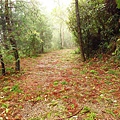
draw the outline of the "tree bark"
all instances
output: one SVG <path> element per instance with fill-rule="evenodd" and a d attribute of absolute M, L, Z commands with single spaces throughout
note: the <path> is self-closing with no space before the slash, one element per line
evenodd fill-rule
<path fill-rule="evenodd" d="M 12 24 L 11 26 L 12 22 L 10 19 L 10 16 L 11 8 L 9 8 L 8 4 L 8 0 L 5 0 L 5 14 L 7 27 L 9 39 L 12 46 L 12 49 L 14 53 L 15 61 L 15 69 L 16 71 L 20 71 L 20 60 L 17 48 L 16 40 L 15 40 L 13 35 L 12 34 L 13 30 L 12 32 Z"/>
<path fill-rule="evenodd" d="M 42 45 L 41 48 L 41 53 L 44 53 L 44 43 L 40 44 Z"/>
<path fill-rule="evenodd" d="M 44 32 L 42 31 L 41 30 L 40 37 L 42 40 L 43 40 L 41 44 L 41 48 L 40 53 L 44 53 L 44 46 L 45 42 L 44 38 L 45 40 L 44 36 Z"/>
<path fill-rule="evenodd" d="M 1 29 L 1 33 L 3 33 L 3 39 L 2 41 L 2 36 L 1 38 L 1 42 L 4 43 L 6 41 L 3 41 L 5 38 L 5 23 L 3 11 L 3 7 L 2 0 L 0 1 L 1 5 L 0 7 L 0 11 L 1 15 L 0 13 L 1 21 L 1 23 L 0 23 L 2 27 Z M 5 66 L 2 54 L 0 54 L 0 59 L 2 70 L 2 75 L 6 75 L 4 74 L 6 73 Z"/>
<path fill-rule="evenodd" d="M 76 16 L 77 22 L 78 32 L 77 30 L 78 34 L 78 38 L 80 47 L 81 54 L 81 58 L 84 63 L 85 59 L 86 61 L 84 53 L 83 48 L 82 35 L 81 30 L 80 17 L 78 4 L 78 0 L 75 0 Z"/>
<path fill-rule="evenodd" d="M 5 70 L 5 65 L 3 59 L 2 54 L 0 54 L 0 58 L 2 70 L 2 75 L 5 75 L 6 71 Z"/>
<path fill-rule="evenodd" d="M 1 30 L 3 34 L 3 38 L 2 43 L 5 48 L 8 49 L 8 47 L 6 43 L 7 38 L 6 35 L 6 27 L 5 14 L 4 13 L 2 0 L 1 1 L 1 7 L 0 11 L 1 15 L 0 14 L 1 18 L 1 22 L 2 30 Z"/>

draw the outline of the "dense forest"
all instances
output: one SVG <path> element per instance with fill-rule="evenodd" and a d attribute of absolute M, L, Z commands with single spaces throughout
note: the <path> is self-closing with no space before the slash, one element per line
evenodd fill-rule
<path fill-rule="evenodd" d="M 15 69 L 16 71 L 20 71 L 20 58 L 27 57 L 36 56 L 39 54 L 52 49 L 58 49 L 62 48 L 64 43 L 64 47 L 68 47 L 72 46 L 73 43 L 69 41 L 65 43 L 64 39 L 71 39 L 70 34 L 65 25 L 65 22 L 66 18 L 61 15 L 63 11 L 63 8 L 58 8 L 54 10 L 53 11 L 53 16 L 49 18 L 42 9 L 44 9 L 41 4 L 37 4 L 40 2 L 38 1 L 22 1 L 18 0 L 14 1 L 5 0 L 7 1 L 2 0 L 0 6 L 0 16 L 1 20 L 0 25 L 1 32 L 0 37 L 0 43 L 1 49 L 0 53 L 1 55 L 2 73 L 4 76 L 5 72 L 5 64 L 9 64 L 15 61 Z M 68 35 L 69 36 L 64 35 L 64 30 Z M 58 21 L 54 19 L 59 19 Z M 58 10 L 61 9 L 61 11 Z M 55 25 L 52 24 L 56 23 L 55 24 Z"/>
<path fill-rule="evenodd" d="M 115 0 L 107 1 L 109 0 L 97 0 L 91 1 L 93 0 L 87 1 L 82 0 L 78 3 L 75 3 L 78 4 L 78 9 L 77 13 L 75 12 L 75 8 L 72 4 L 70 7 L 69 10 L 69 20 L 68 25 L 75 38 L 76 42 L 81 46 L 83 50 L 81 50 L 83 53 L 84 59 L 88 59 L 89 57 L 93 57 L 96 53 L 99 54 L 104 53 L 108 53 L 110 54 L 116 51 L 118 56 L 119 58 L 119 51 L 118 49 L 116 50 L 116 42 L 119 38 L 119 29 L 120 25 L 119 21 L 120 11 L 117 7 Z M 80 19 L 79 16 L 78 16 L 80 23 L 77 24 L 75 14 L 77 14 L 79 13 L 80 15 Z M 81 35 L 80 39 L 78 39 L 78 33 Z M 77 27 L 80 26 L 80 28 L 79 33 Z"/>
<path fill-rule="evenodd" d="M 116 120 L 120 119 L 120 97 L 120 24 L 120 0 L 71 0 L 71 3 L 67 7 L 60 2 L 60 0 L 52 0 L 56 5 L 49 13 L 39 0 L 0 0 L 0 73 L 0 120 L 28 120 L 99 120 L 109 119 L 112 120 Z M 38 107 L 44 106 L 44 109 L 37 111 Z M 27 106 L 27 102 L 30 102 L 28 106 L 32 109 L 23 107 Z M 91 109 L 93 102 L 96 106 Z M 80 90 L 84 93 L 79 94 Z M 98 113 L 94 112 L 95 108 Z M 99 111 L 97 107 L 101 107 Z M 86 102 L 91 102 L 91 105 Z M 75 90 L 79 90 L 76 93 Z M 33 110 L 35 114 L 31 112 Z"/>
<path fill-rule="evenodd" d="M 113 0 L 110 2 L 106 0 L 97 0 L 93 1 L 81 0 L 78 5 L 78 12 L 76 12 L 75 7 L 72 2 L 66 13 L 64 7 L 59 4 L 59 1 L 55 1 L 58 5 L 52 12 L 51 16 L 46 14 L 42 9 L 45 9 L 36 1 L 18 1 L 20 0 L 13 1 L 5 0 L 7 1 L 1 0 L 0 11 L 0 27 L 1 31 L 0 38 L 0 47 L 1 45 L 0 54 L 2 68 L 1 68 L 3 76 L 5 73 L 5 65 L 15 62 L 15 70 L 20 72 L 20 58 L 27 57 L 36 56 L 46 51 L 64 48 L 68 48 L 73 47 L 76 43 L 78 46 L 78 50 L 79 48 L 84 62 L 87 58 L 94 57 L 95 54 L 100 55 L 103 53 L 113 54 L 120 58 L 119 41 L 119 31 L 120 23 L 119 21 L 120 11 L 117 6 L 117 3 Z M 80 15 L 77 18 L 79 23 L 77 24 L 76 14 L 79 12 Z M 78 33 L 81 35 L 78 38 Z M 79 32 L 78 31 L 78 27 L 80 27 Z M 70 32 L 66 29 L 69 28 Z M 118 4 L 119 7 L 119 1 Z"/>

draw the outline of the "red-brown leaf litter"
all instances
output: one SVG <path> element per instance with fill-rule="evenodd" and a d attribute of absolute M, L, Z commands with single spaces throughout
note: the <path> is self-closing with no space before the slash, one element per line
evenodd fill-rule
<path fill-rule="evenodd" d="M 1 76 L 0 90 L 0 120 L 120 120 L 120 65 L 113 59 L 109 56 L 102 55 L 104 56 L 98 59 L 97 57 L 93 59 L 83 62 L 80 59 L 80 54 L 75 54 L 73 49 L 64 49 L 62 50 L 56 51 L 48 53 L 42 54 L 38 57 L 32 58 L 27 58 L 21 59 L 21 65 L 22 69 L 20 73 L 14 74 L 16 73 L 9 74 L 5 77 Z"/>

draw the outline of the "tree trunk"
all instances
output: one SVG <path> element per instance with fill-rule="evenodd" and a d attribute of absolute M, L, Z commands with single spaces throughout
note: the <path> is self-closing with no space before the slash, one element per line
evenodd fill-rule
<path fill-rule="evenodd" d="M 41 49 L 41 53 L 44 53 L 44 43 L 42 43 Z"/>
<path fill-rule="evenodd" d="M 44 38 L 45 40 L 44 36 L 44 32 L 42 31 L 41 30 L 40 37 L 42 40 L 40 53 L 44 53 L 44 47 L 45 42 Z"/>
<path fill-rule="evenodd" d="M 64 48 L 64 27 L 62 30 L 62 48 Z"/>
<path fill-rule="evenodd" d="M 12 49 L 14 53 L 15 61 L 16 62 L 15 65 L 15 69 L 16 71 L 20 71 L 20 60 L 17 48 L 16 40 L 15 40 L 13 35 L 12 34 L 13 30 L 12 32 L 12 24 L 11 26 L 12 21 L 10 21 L 10 15 L 12 7 L 9 8 L 8 4 L 8 0 L 5 0 L 5 14 L 7 26 L 8 34 L 11 45 L 12 45 Z"/>
<path fill-rule="evenodd" d="M 6 71 L 5 73 L 5 65 L 3 59 L 2 54 L 0 54 L 0 58 L 2 70 L 2 75 L 5 75 Z"/>
<path fill-rule="evenodd" d="M 3 8 L 4 8 L 3 5 L 3 4 L 2 0 L 1 1 L 1 7 L 0 11 L 1 15 L 0 14 L 1 18 L 1 22 L 2 30 L 1 30 L 3 34 L 3 38 L 2 43 L 4 47 L 8 50 L 9 49 L 6 43 L 7 42 L 6 39 L 7 41 L 6 32 L 6 25 L 5 16 Z"/>
<path fill-rule="evenodd" d="M 62 44 L 63 46 L 62 39 L 62 24 L 60 24 L 60 32 L 59 30 L 60 34 L 59 32 L 60 36 L 60 49 L 64 48 L 63 47 Z"/>
<path fill-rule="evenodd" d="M 5 40 L 4 42 L 5 36 L 5 23 L 3 11 L 3 7 L 2 0 L 0 1 L 1 5 L 0 7 L 0 11 L 1 15 L 0 13 L 1 21 L 1 23 L 0 23 L 2 27 L 1 30 L 1 34 L 3 34 L 3 40 L 1 36 L 1 41 L 4 45 Z M 2 75 L 5 75 L 6 71 L 5 70 L 5 64 L 4 63 L 2 54 L 0 54 L 0 59 L 2 70 Z"/>
<path fill-rule="evenodd" d="M 85 59 L 86 61 L 83 49 L 82 38 L 81 28 L 80 19 L 79 9 L 78 4 L 78 0 L 75 0 L 76 16 L 77 22 L 78 32 L 77 30 L 78 34 L 78 38 L 80 47 L 81 54 L 81 58 L 84 63 Z"/>

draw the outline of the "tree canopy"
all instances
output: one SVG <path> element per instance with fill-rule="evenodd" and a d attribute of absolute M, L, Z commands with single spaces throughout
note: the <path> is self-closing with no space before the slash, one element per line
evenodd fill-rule
<path fill-rule="evenodd" d="M 113 52 L 115 49 L 114 43 L 112 46 L 113 48 L 110 47 L 111 43 L 112 43 L 116 42 L 118 38 L 115 37 L 119 35 L 119 29 L 120 23 L 118 22 L 119 20 L 119 9 L 117 9 L 116 3 L 114 0 L 110 2 L 111 1 L 93 0 L 95 1 L 89 0 L 91 1 L 82 0 L 84 1 L 79 1 L 79 9 L 81 26 L 81 30 L 82 40 L 85 54 L 88 59 L 90 56 L 94 56 L 94 54 L 99 53 Z M 78 38 L 77 35 L 77 28 L 75 10 L 74 5 L 73 7 L 72 3 L 69 9 L 69 19 L 68 24 L 69 28 L 75 37 L 75 41 L 79 44 Z"/>

